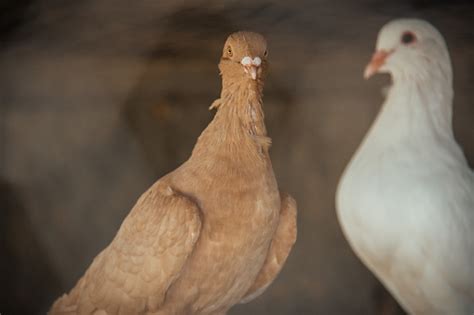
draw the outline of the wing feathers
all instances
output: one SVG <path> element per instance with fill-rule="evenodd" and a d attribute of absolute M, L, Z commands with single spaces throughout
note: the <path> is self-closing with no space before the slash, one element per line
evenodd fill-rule
<path fill-rule="evenodd" d="M 140 313 L 146 311 L 156 311 L 163 302 L 166 292 L 171 284 L 177 279 L 186 260 L 191 253 L 200 233 L 201 224 L 199 208 L 191 199 L 158 181 L 157 183 L 141 196 L 130 213 L 124 221 L 115 238 L 109 246 L 95 258 L 89 269 L 70 294 L 62 297 L 53 305 L 50 314 L 85 313 L 92 313 L 96 311 L 104 311 L 108 314 L 125 314 Z"/>

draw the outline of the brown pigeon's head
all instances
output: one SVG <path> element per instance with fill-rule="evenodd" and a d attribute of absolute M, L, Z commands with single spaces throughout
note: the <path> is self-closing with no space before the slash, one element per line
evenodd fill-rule
<path fill-rule="evenodd" d="M 386 24 L 379 32 L 376 47 L 376 51 L 371 61 L 365 70 L 364 76 L 367 78 L 378 72 L 382 72 L 389 73 L 396 78 L 426 78 L 435 74 L 449 77 L 451 74 L 451 69 L 449 56 L 445 42 L 441 34 L 429 23 L 425 21 L 416 19 L 397 19 Z"/>
<path fill-rule="evenodd" d="M 224 79 L 228 78 L 234 80 L 247 80 L 262 81 L 266 72 L 268 51 L 267 50 L 267 44 L 265 38 L 258 33 L 241 31 L 231 34 L 227 39 L 224 46 L 219 68 Z"/>

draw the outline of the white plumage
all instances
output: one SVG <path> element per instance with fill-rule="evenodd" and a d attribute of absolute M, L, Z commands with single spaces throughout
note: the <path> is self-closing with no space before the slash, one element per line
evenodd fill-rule
<path fill-rule="evenodd" d="M 450 59 L 444 40 L 437 30 L 427 22 L 413 19 L 401 19 L 390 22 L 381 29 L 377 42 L 377 51 L 366 70 L 366 77 L 378 72 L 387 72 L 391 74 L 393 83 L 382 109 L 345 171 L 339 184 L 336 200 L 338 217 L 343 230 L 353 249 L 370 270 L 380 279 L 410 314 L 474 314 L 474 174 L 467 164 L 464 154 L 454 138 L 452 128 L 452 72 Z"/>

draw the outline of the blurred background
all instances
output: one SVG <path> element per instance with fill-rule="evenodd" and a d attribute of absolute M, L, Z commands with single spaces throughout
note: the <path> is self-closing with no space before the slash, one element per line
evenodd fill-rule
<path fill-rule="evenodd" d="M 398 17 L 421 17 L 429 20 L 444 34 L 451 53 L 455 74 L 454 131 L 470 162 L 474 165 L 474 5 L 472 1 L 398 0 L 331 1 L 327 0 L 273 1 L 264 0 L 240 1 L 117 1 L 2 0 L 0 8 L 0 313 L 5 314 L 44 314 L 54 299 L 72 287 L 98 252 L 108 244 L 136 200 L 154 181 L 186 160 L 198 136 L 215 114 L 207 109 L 221 91 L 217 66 L 222 46 L 228 34 L 237 30 L 252 30 L 264 33 L 269 43 L 270 72 L 265 89 L 265 109 L 268 131 L 273 140 L 271 154 L 280 186 L 296 198 L 299 206 L 299 239 L 283 271 L 263 296 L 249 304 L 234 307 L 229 314 L 401 314 L 394 302 L 352 252 L 345 240 L 336 220 L 334 198 L 337 182 L 346 164 L 373 120 L 383 100 L 381 89 L 390 83 L 389 76 L 378 76 L 368 81 L 362 80 L 362 72 L 371 55 L 379 28 L 390 19 Z"/>

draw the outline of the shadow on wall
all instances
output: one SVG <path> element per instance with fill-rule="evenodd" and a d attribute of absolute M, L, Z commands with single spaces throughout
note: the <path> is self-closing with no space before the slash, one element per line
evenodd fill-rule
<path fill-rule="evenodd" d="M 59 279 L 50 264 L 47 253 L 43 250 L 37 240 L 38 236 L 34 234 L 34 229 L 31 225 L 30 219 L 21 202 L 21 198 L 17 193 L 12 185 L 0 179 L 0 203 L 2 207 L 0 213 L 0 230 L 3 235 L 0 239 L 1 258 L 0 263 L 0 304 L 2 314 L 38 314 L 45 313 L 49 306 L 46 304 L 53 299 L 55 293 L 60 287 Z M 45 229 L 50 228 L 45 225 Z"/>
<path fill-rule="evenodd" d="M 0 313 L 5 314 L 41 314 L 46 312 L 49 302 L 54 296 L 55 292 L 61 286 L 58 277 L 51 265 L 47 253 L 41 246 L 31 224 L 29 215 L 22 202 L 18 192 L 12 184 L 0 177 L 0 302 Z M 23 25 L 29 16 L 29 9 L 32 4 L 33 0 L 22 0 L 18 1 L 3 1 L 0 5 L 0 48 L 5 47 L 15 40 L 15 31 Z M 5 130 L 0 130 L 1 146 L 0 151 L 4 151 Z M 0 113 L 3 117 L 6 106 L 2 102 Z M 0 152 L 3 162 L 4 152 Z"/>
<path fill-rule="evenodd" d="M 381 315 L 405 315 L 406 313 L 391 295 L 380 282 L 377 282 L 374 288 L 373 293 L 373 299 L 375 303 L 374 308 L 374 314 Z"/>

